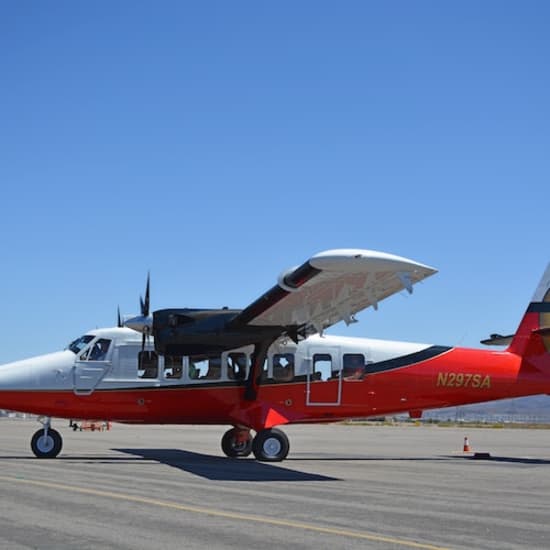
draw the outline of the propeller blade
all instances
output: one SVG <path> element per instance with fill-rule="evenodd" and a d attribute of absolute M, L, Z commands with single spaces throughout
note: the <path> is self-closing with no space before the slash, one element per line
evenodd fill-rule
<path fill-rule="evenodd" d="M 141 315 L 145 317 L 149 316 L 150 300 L 150 274 L 148 271 L 147 279 L 145 297 L 145 301 L 140 295 L 140 301 Z"/>
<path fill-rule="evenodd" d="M 145 299 L 140 295 L 140 306 L 141 314 L 137 316 L 123 319 L 123 326 L 127 327 L 138 332 L 142 332 L 144 336 L 142 343 L 142 352 L 144 351 L 145 343 L 145 336 L 149 336 L 151 334 L 153 327 L 153 317 L 150 313 L 150 275 L 148 271 L 146 284 Z"/>
<path fill-rule="evenodd" d="M 121 328 L 123 325 L 120 311 L 120 307 L 118 305 L 117 308 L 117 327 Z"/>
<path fill-rule="evenodd" d="M 146 335 L 144 332 L 142 335 L 142 343 L 141 352 L 139 355 L 139 367 L 137 367 L 141 370 L 143 369 L 144 355 L 145 346 L 146 340 Z"/>

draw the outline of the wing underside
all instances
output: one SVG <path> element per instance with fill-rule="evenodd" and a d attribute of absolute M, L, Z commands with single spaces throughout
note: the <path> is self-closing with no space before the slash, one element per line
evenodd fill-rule
<path fill-rule="evenodd" d="M 414 284 L 437 272 L 433 268 L 405 258 L 384 253 L 366 250 L 345 249 L 327 251 L 316 255 L 300 266 L 283 273 L 279 278 L 278 283 L 241 312 L 234 322 L 256 326 L 269 326 L 300 327 L 305 335 L 319 332 L 341 321 L 352 323 L 356 313 L 371 306 L 377 309 L 380 301 L 405 289 L 411 294 Z"/>

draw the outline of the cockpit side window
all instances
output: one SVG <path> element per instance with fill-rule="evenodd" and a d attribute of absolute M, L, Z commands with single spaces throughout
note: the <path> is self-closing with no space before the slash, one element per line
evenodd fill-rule
<path fill-rule="evenodd" d="M 96 341 L 88 354 L 87 359 L 93 361 L 105 361 L 107 357 L 107 354 L 112 340 L 106 339 L 100 339 Z"/>
<path fill-rule="evenodd" d="M 67 349 L 71 351 L 76 354 L 78 354 L 94 339 L 94 335 L 85 335 L 70 343 Z"/>

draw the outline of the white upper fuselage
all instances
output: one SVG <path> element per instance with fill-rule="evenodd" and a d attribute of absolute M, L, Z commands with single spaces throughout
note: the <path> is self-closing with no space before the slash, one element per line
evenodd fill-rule
<path fill-rule="evenodd" d="M 129 328 L 115 328 L 90 330 L 86 335 L 87 342 L 76 353 L 70 349 L 1 365 L 0 370 L 0 390 L 70 390 L 84 394 L 100 389 L 109 389 L 151 386 L 158 387 L 228 381 L 236 380 L 231 365 L 232 360 L 242 359 L 246 364 L 239 378 L 244 380 L 249 365 L 253 346 L 223 353 L 218 361 L 220 365 L 219 372 L 213 377 L 208 375 L 209 367 L 208 359 L 204 357 L 190 357 L 174 358 L 152 355 L 151 369 L 147 370 L 138 359 L 141 349 L 141 335 Z M 329 370 L 325 375 L 342 371 L 344 357 L 348 354 L 363 354 L 365 364 L 377 363 L 424 350 L 431 346 L 424 344 L 334 336 L 323 336 L 313 335 L 297 345 L 287 339 L 279 340 L 270 347 L 265 372 L 267 377 L 274 377 L 274 362 L 288 354 L 293 355 L 293 376 L 312 374 L 312 357 L 325 353 L 331 354 L 331 365 L 323 367 Z M 105 357 L 97 358 L 90 356 L 99 342 L 107 342 L 108 350 Z M 146 347 L 146 353 L 153 350 L 152 340 Z"/>

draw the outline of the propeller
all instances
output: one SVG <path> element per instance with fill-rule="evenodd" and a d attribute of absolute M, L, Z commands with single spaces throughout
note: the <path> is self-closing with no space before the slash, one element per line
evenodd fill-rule
<path fill-rule="evenodd" d="M 150 317 L 150 272 L 148 272 L 144 299 L 140 295 L 140 308 L 141 316 L 144 320 L 142 332 L 142 344 L 140 358 L 140 369 L 142 369 L 144 359 L 148 362 L 151 358 L 151 354 L 148 350 L 145 358 L 145 346 L 149 343 L 149 339 L 152 327 L 152 320 Z"/>
<path fill-rule="evenodd" d="M 149 317 L 150 301 L 150 274 L 148 271 L 147 278 L 145 296 L 144 300 L 140 295 L 140 308 L 142 317 L 147 318 Z M 146 343 L 149 343 L 149 339 L 151 328 L 148 324 L 146 324 L 142 333 L 142 347 L 141 351 L 143 356 L 145 349 Z"/>
<path fill-rule="evenodd" d="M 125 320 L 123 325 L 136 331 L 141 333 L 145 336 L 149 335 L 152 331 L 153 318 L 150 312 L 150 275 L 148 272 L 146 285 L 145 298 L 140 295 L 140 315 Z"/>
<path fill-rule="evenodd" d="M 145 294 L 145 299 L 140 295 L 140 315 L 122 321 L 120 314 L 120 310 L 118 310 L 118 326 L 125 326 L 134 330 L 142 333 L 142 343 L 140 357 L 140 370 L 142 367 L 143 359 L 145 356 L 145 348 L 153 328 L 153 318 L 150 312 L 150 274 L 148 271 Z M 147 351 L 147 360 L 151 359 L 151 352 Z"/>
<path fill-rule="evenodd" d="M 124 326 L 124 323 L 123 323 L 120 311 L 120 307 L 118 305 L 117 308 L 117 327 L 120 328 Z"/>
<path fill-rule="evenodd" d="M 141 315 L 145 317 L 149 317 L 150 299 L 150 272 L 148 272 L 147 277 L 145 297 L 145 301 L 140 295 L 140 303 Z"/>

